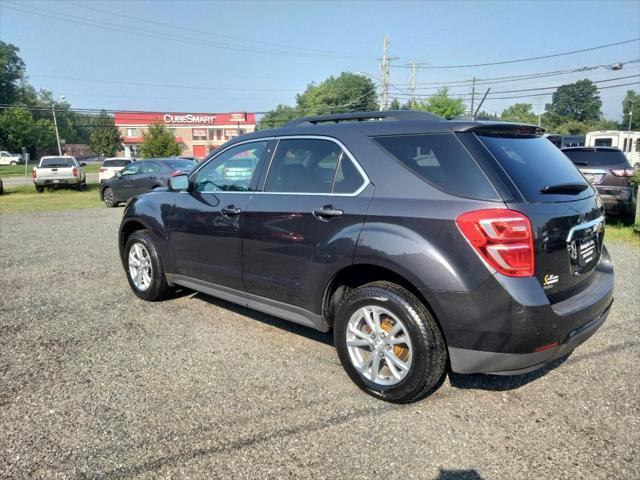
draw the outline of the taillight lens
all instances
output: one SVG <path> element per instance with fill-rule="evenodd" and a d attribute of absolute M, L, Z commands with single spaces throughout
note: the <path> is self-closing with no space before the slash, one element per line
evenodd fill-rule
<path fill-rule="evenodd" d="M 534 275 L 534 261 L 533 234 L 531 224 L 528 218 L 520 212 L 504 209 L 488 209 L 468 212 L 460 215 L 455 221 L 463 234 L 485 261 L 497 271 L 505 275 L 519 277 Z"/>
<path fill-rule="evenodd" d="M 626 168 L 624 169 L 612 169 L 611 172 L 614 175 L 620 177 L 631 177 L 635 174 L 632 168 Z"/>
<path fill-rule="evenodd" d="M 32 178 L 35 178 L 33 179 L 37 178 L 37 172 L 35 168 L 33 169 L 32 170 Z"/>
<path fill-rule="evenodd" d="M 183 172 L 181 171 L 175 171 L 170 174 L 171 178 L 172 177 L 180 175 L 183 175 Z"/>
<path fill-rule="evenodd" d="M 100 173 L 104 173 L 108 170 L 106 168 L 102 167 L 101 167 L 99 171 Z"/>
<path fill-rule="evenodd" d="M 74 177 L 78 177 L 79 173 L 79 171 L 77 167 L 73 167 L 73 175 Z"/>

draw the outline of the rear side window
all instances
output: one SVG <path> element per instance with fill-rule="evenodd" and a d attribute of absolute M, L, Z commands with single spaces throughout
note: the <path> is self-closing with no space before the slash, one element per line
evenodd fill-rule
<path fill-rule="evenodd" d="M 540 193 L 546 187 L 555 186 L 565 184 L 584 184 L 585 180 L 576 168 L 561 151 L 543 137 L 518 137 L 496 134 L 477 134 L 480 140 L 497 160 L 527 201 L 532 202 L 547 202 L 555 200 L 551 195 Z M 572 199 L 585 198 L 593 194 L 590 189 L 586 189 L 579 195 L 574 194 Z"/>
<path fill-rule="evenodd" d="M 495 200 L 499 198 L 495 190 L 479 166 L 471 156 L 463 147 L 452 133 L 436 134 L 406 135 L 375 137 L 374 140 L 398 161 L 425 181 L 444 191 L 455 195 L 488 200 Z M 545 140 L 551 148 L 555 148 L 552 144 Z"/>
<path fill-rule="evenodd" d="M 321 139 L 286 139 L 279 142 L 270 166 L 264 189 L 267 192 L 292 193 L 341 193 L 345 194 L 354 193 L 363 185 L 364 179 L 339 145 L 332 141 Z"/>
<path fill-rule="evenodd" d="M 626 166 L 630 166 L 625 156 L 622 152 L 615 150 L 566 150 L 562 152 L 575 164 L 579 166 L 593 166 L 616 165 L 624 164 Z"/>

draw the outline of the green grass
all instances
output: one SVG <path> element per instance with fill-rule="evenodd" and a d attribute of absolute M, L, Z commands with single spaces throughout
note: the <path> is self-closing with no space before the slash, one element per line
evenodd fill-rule
<path fill-rule="evenodd" d="M 25 165 L 17 165 L 13 166 L 9 165 L 0 165 L 0 178 L 3 178 L 15 176 L 24 176 L 25 170 Z M 101 163 L 91 163 L 84 167 L 86 173 L 97 173 L 100 168 Z M 30 163 L 27 167 L 27 174 L 30 178 L 32 169 L 36 165 Z"/>
<path fill-rule="evenodd" d="M 95 183 L 87 185 L 87 190 L 81 192 L 71 189 L 67 189 L 47 190 L 43 193 L 36 193 L 34 185 L 26 185 L 6 187 L 4 195 L 0 196 L 0 213 L 19 213 L 61 210 L 95 208 L 103 207 L 104 205 L 99 197 L 99 185 Z"/>
<path fill-rule="evenodd" d="M 624 242 L 640 246 L 640 235 L 634 232 L 634 225 L 623 225 L 619 220 L 607 220 L 605 231 L 605 242 Z"/>

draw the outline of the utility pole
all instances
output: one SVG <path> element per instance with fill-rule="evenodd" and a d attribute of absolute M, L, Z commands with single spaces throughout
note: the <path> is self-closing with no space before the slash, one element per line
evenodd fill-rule
<path fill-rule="evenodd" d="M 55 130 L 56 136 L 59 155 L 62 156 L 62 153 L 60 140 L 55 111 L 55 102 L 52 102 L 52 111 Z"/>
<path fill-rule="evenodd" d="M 472 82 L 471 102 L 470 111 L 471 115 L 475 117 L 474 112 L 475 93 L 476 79 L 477 78 L 473 77 Z"/>
<path fill-rule="evenodd" d="M 629 116 L 628 132 L 629 131 L 631 131 L 632 122 L 633 110 L 633 106 L 634 102 L 632 101 L 630 101 Z"/>
<path fill-rule="evenodd" d="M 417 69 L 426 63 L 418 63 L 413 61 L 407 66 L 411 66 L 411 82 L 410 86 L 411 94 L 411 105 L 414 109 L 417 101 L 416 91 L 416 87 Z"/>
<path fill-rule="evenodd" d="M 382 112 L 387 109 L 388 102 L 390 66 L 389 62 L 399 57 L 388 57 L 388 49 L 389 41 L 387 36 L 385 34 L 384 38 L 383 49 L 383 56 L 381 60 L 381 83 L 380 100 L 379 107 Z"/>

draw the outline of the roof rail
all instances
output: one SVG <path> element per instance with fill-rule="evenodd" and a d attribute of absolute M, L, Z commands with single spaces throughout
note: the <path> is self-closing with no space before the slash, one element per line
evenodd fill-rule
<path fill-rule="evenodd" d="M 427 112 L 408 110 L 395 110 L 391 111 L 382 111 L 360 112 L 322 115 L 305 117 L 288 122 L 282 127 L 287 127 L 311 125 L 315 125 L 323 123 L 356 122 L 368 121 L 372 120 L 389 121 L 430 120 L 442 120 L 437 115 Z"/>

